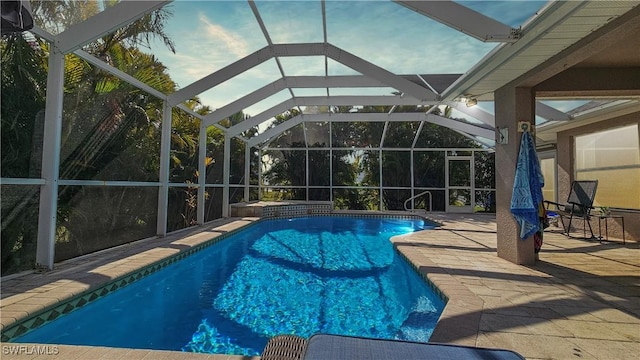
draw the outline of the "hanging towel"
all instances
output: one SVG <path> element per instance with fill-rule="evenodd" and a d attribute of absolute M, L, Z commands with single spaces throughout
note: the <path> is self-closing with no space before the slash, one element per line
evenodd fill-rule
<path fill-rule="evenodd" d="M 544 180 L 536 152 L 532 136 L 529 132 L 525 132 L 522 137 L 519 152 L 511 201 L 510 210 L 520 228 L 520 238 L 524 240 L 530 237 L 537 231 L 542 229 L 539 219 L 539 205 L 543 202 L 542 189 L 544 185 Z"/>

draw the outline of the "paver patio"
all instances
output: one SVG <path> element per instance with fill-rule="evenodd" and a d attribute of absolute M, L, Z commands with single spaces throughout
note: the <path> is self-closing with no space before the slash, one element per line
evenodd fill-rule
<path fill-rule="evenodd" d="M 640 248 L 637 242 L 604 242 L 570 239 L 552 231 L 547 232 L 539 261 L 534 266 L 520 266 L 496 257 L 496 219 L 490 215 L 429 214 L 444 226 L 434 231 L 423 231 L 393 238 L 394 245 L 405 256 L 448 297 L 449 301 L 434 333 L 431 341 L 516 350 L 528 359 L 637 359 L 640 353 Z M 146 240 L 65 262 L 52 271 L 44 274 L 31 274 L 2 280 L 0 312 L 3 331 L 20 318 L 39 313 L 48 306 L 108 283 L 129 272 L 180 252 L 184 252 L 214 237 L 258 219 L 252 218 L 215 221 L 202 227 L 181 232 L 158 240 Z M 56 349 L 57 355 L 65 359 L 243 359 L 239 356 L 190 354 L 177 352 L 60 345 Z M 8 354 L 9 347 L 17 344 L 3 343 L 2 359 L 52 359 L 52 355 L 28 354 L 30 348 L 18 354 Z"/>

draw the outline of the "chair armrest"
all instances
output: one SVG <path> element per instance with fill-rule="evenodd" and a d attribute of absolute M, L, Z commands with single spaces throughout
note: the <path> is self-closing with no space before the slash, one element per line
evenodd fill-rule
<path fill-rule="evenodd" d="M 589 211 L 596 208 L 595 206 L 591 205 L 591 206 L 579 203 L 571 202 L 569 202 L 569 204 L 582 208 Z"/>
<path fill-rule="evenodd" d="M 555 202 L 547 200 L 542 201 L 546 204 L 546 209 L 550 208 L 549 207 L 549 205 L 554 205 L 558 208 L 565 205 L 566 204 L 562 204 Z"/>

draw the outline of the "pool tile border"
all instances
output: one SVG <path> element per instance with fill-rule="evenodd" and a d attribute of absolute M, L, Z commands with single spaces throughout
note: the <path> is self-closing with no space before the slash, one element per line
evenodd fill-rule
<path fill-rule="evenodd" d="M 429 286 L 431 290 L 435 292 L 438 297 L 444 302 L 445 308 L 449 301 L 449 297 L 429 278 L 427 273 L 420 271 L 419 267 L 413 262 L 394 244 L 394 249 L 406 262 L 421 278 Z"/>
<path fill-rule="evenodd" d="M 123 275 L 94 289 L 92 289 L 64 301 L 57 303 L 51 307 L 47 307 L 31 316 L 26 316 L 3 328 L 0 342 L 10 342 L 16 338 L 22 336 L 28 332 L 56 319 L 60 316 L 70 313 L 119 289 L 133 283 L 158 271 L 174 263 L 192 255 L 227 238 L 240 231 L 260 222 L 260 219 L 233 230 L 223 233 L 218 234 L 208 240 L 160 260 L 137 270 L 131 273 Z"/>
<path fill-rule="evenodd" d="M 404 246 L 398 246 L 394 241 L 394 246 L 398 252 L 403 256 L 427 283 L 441 298 L 446 303 L 429 341 L 439 343 L 450 343 L 459 345 L 476 346 L 476 336 L 461 338 L 458 335 L 464 327 L 463 333 L 474 334 L 478 333 L 480 326 L 480 317 L 483 307 L 484 301 L 465 287 L 457 278 L 448 275 L 436 274 L 432 274 L 420 268 L 426 266 L 437 266 L 429 260 L 423 257 L 419 259 L 411 259 L 414 255 Z"/>
<path fill-rule="evenodd" d="M 639 269 L 638 244 L 600 244 L 595 247 L 552 231 L 545 234 L 545 247 L 540 262 L 533 266 L 516 265 L 496 256 L 495 216 L 440 214 L 418 214 L 444 224 L 433 231 L 418 231 L 408 235 L 393 237 L 392 241 L 412 263 L 450 298 L 430 341 L 490 348 L 505 348 L 517 351 L 528 359 L 562 359 L 580 356 L 592 359 L 636 359 L 640 349 L 640 343 L 633 329 L 638 329 L 637 293 L 631 281 L 622 282 L 621 275 Z M 147 350 L 58 345 L 61 355 L 66 359 L 108 358 L 115 359 L 192 359 L 247 360 L 260 358 Z M 57 276 L 26 275 L 17 283 L 12 277 L 2 283 L 4 294 L 2 311 L 9 304 L 21 304 L 35 292 L 42 294 L 52 288 L 67 290 L 69 297 L 87 288 L 87 282 L 61 279 Z M 186 235 L 172 237 L 180 246 L 205 242 L 218 234 L 257 220 L 256 217 L 235 218 L 215 230 L 216 224 L 208 223 Z M 104 274 L 105 267 L 115 267 L 114 277 L 136 264 L 121 267 L 121 260 L 133 254 L 125 250 L 123 256 L 103 262 L 104 268 L 90 267 Z M 30 311 L 26 306 L 12 308 L 3 312 L 3 326 Z M 60 297 L 54 290 L 48 298 L 33 299 L 29 304 L 42 304 Z M 72 264 L 88 271 L 87 259 Z M 56 270 L 68 273 L 71 266 L 63 264 Z M 156 259 L 167 251 L 157 251 L 151 256 Z M 15 359 L 33 359 L 33 356 L 8 357 Z M 496 275 L 487 277 L 486 270 Z M 134 263 L 142 263 L 137 256 Z M 30 306 L 39 309 L 44 305 Z M 8 347 L 16 344 L 2 343 Z"/>

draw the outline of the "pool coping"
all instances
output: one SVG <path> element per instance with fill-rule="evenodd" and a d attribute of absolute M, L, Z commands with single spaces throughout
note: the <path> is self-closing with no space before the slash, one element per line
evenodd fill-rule
<path fill-rule="evenodd" d="M 259 218 L 235 218 L 222 221 L 214 221 L 205 225 L 180 231 L 163 238 L 155 237 L 140 240 L 76 258 L 56 264 L 54 270 L 40 274 L 36 273 L 13 277 L 2 281 L 2 288 L 0 304 L 1 330 L 2 334 L 1 341 L 5 342 L 22 335 L 27 331 L 42 325 L 89 303 L 195 253 L 224 239 L 236 232 L 260 220 Z M 102 255 L 116 255 L 117 261 L 104 263 L 93 259 Z M 88 265 L 87 273 L 77 274 L 78 266 Z M 17 286 L 11 291 L 5 291 L 13 285 Z M 97 267 L 91 268 L 96 261 Z"/>
<path fill-rule="evenodd" d="M 518 265 L 497 256 L 497 224 L 494 214 L 480 214 L 427 213 L 418 215 L 441 223 L 443 227 L 393 237 L 391 241 L 423 274 L 439 287 L 449 300 L 430 341 L 514 350 L 531 360 L 580 358 L 590 359 L 636 359 L 640 349 L 640 305 L 637 283 L 640 266 L 640 245 L 636 242 L 592 242 L 577 238 L 569 238 L 553 228 L 547 229 L 540 258 L 535 265 Z M 130 246 L 91 255 L 61 264 L 51 273 L 25 275 L 2 279 L 2 310 L 10 303 L 26 306 L 35 301 L 33 297 L 65 282 L 71 286 L 88 288 L 93 283 L 105 283 L 116 276 L 107 267 L 122 270 L 122 259 L 132 257 L 130 267 L 143 268 L 144 258 L 178 251 L 187 246 L 170 243 L 200 236 L 201 241 L 211 238 L 212 233 L 230 231 L 252 221 L 248 219 L 224 219 L 217 222 L 185 230 L 178 234 L 147 242 L 139 241 Z M 258 357 L 187 353 L 182 352 L 88 346 L 54 345 L 65 360 L 99 359 L 232 360 L 260 359 Z M 1 343 L 3 360 L 43 359 L 50 357 L 27 352 L 15 353 L 15 343 Z M 0 311 L 3 317 L 16 316 L 7 311 Z M 482 310 L 477 310 L 479 301 L 484 303 Z"/>
<path fill-rule="evenodd" d="M 167 266 L 194 254 L 227 238 L 237 232 L 262 221 L 271 221 L 279 218 L 327 216 L 348 216 L 358 218 L 380 218 L 423 219 L 439 225 L 438 221 L 413 213 L 377 212 L 337 211 L 327 214 L 308 214 L 263 218 L 250 217 L 225 219 L 177 232 L 163 238 L 149 238 L 79 257 L 57 264 L 53 271 L 34 275 L 36 279 L 26 276 L 14 276 L 2 281 L 2 288 L 0 304 L 1 330 L 1 342 L 7 343 L 31 330 L 41 326 L 136 281 L 156 272 Z M 84 262 L 90 266 L 94 263 L 91 259 L 105 254 L 119 253 L 124 249 L 128 250 L 123 258 L 91 269 L 86 273 L 82 272 L 74 279 L 72 275 L 77 275 L 79 267 Z M 401 250 L 394 246 L 395 250 L 402 255 L 447 304 L 449 297 L 436 286 L 427 275 L 422 273 Z M 15 282 L 14 295 L 7 295 L 7 288 Z M 20 293 L 20 285 L 31 285 L 32 289 Z M 37 279 L 44 284 L 37 287 Z M 31 280 L 20 284 L 23 278 Z"/>
<path fill-rule="evenodd" d="M 472 346 L 476 346 L 476 337 L 459 338 L 459 333 L 470 333 L 477 334 L 480 328 L 481 314 L 484 305 L 484 301 L 472 292 L 454 277 L 450 275 L 429 273 L 426 269 L 438 265 L 421 257 L 419 267 L 413 259 L 414 254 L 406 249 L 398 246 L 392 238 L 396 251 L 402 256 L 436 293 L 446 303 L 430 338 L 429 342 Z M 455 319 L 455 321 L 444 321 L 449 319 Z"/>

